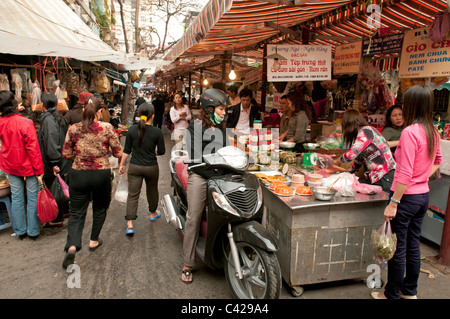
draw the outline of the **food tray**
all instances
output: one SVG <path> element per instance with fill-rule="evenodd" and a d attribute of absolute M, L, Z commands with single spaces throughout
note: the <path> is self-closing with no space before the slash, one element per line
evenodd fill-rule
<path fill-rule="evenodd" d="M 285 182 L 287 186 L 290 186 L 291 184 L 291 178 L 285 175 L 278 171 L 249 171 L 250 174 L 254 174 L 258 176 L 258 174 L 262 174 L 268 176 L 274 176 L 279 175 L 283 177 L 287 180 L 282 182 Z M 266 186 L 269 186 L 271 182 L 265 182 L 259 178 L 258 179 Z"/>

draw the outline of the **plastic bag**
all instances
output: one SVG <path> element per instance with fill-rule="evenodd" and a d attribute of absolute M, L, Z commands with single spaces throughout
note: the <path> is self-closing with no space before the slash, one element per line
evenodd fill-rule
<path fill-rule="evenodd" d="M 352 186 L 355 190 L 356 191 L 363 194 L 374 194 L 378 193 L 382 191 L 382 187 L 381 186 L 368 184 L 362 183 L 359 182 L 356 176 L 354 176 L 354 181 Z"/>
<path fill-rule="evenodd" d="M 385 221 L 381 227 L 377 230 L 373 230 L 371 234 L 371 240 L 370 245 L 375 257 L 380 264 L 389 260 L 393 257 L 396 250 L 397 238 L 395 232 L 393 235 L 390 223 Z"/>
<path fill-rule="evenodd" d="M 60 183 L 66 199 L 69 199 L 70 197 L 69 191 L 69 187 L 65 181 L 64 181 L 60 175 L 61 174 L 58 174 L 56 175 Z"/>
<path fill-rule="evenodd" d="M 40 180 L 39 183 L 40 184 L 39 189 L 36 208 L 38 217 L 41 222 L 45 223 L 53 221 L 57 217 L 59 209 L 58 210 L 58 205 L 55 199 L 52 195 L 49 189 L 47 188 L 42 180 Z"/>
<path fill-rule="evenodd" d="M 128 186 L 127 182 L 123 176 L 120 176 L 119 179 L 115 194 L 115 200 L 119 202 L 125 203 L 127 202 L 128 192 Z"/>
<path fill-rule="evenodd" d="M 50 192 L 58 205 L 62 205 L 67 199 L 63 190 L 59 179 L 57 178 L 55 178 L 52 184 L 49 189 L 51 191 Z"/>

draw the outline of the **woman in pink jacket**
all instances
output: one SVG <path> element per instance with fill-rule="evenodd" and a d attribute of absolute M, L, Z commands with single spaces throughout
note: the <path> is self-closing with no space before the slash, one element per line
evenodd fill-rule
<path fill-rule="evenodd" d="M 429 178 L 438 168 L 442 161 L 442 156 L 439 141 L 439 135 L 433 125 L 432 116 L 434 103 L 433 92 L 429 86 L 417 85 L 407 90 L 404 95 L 403 115 L 406 127 L 402 132 L 395 154 L 397 166 L 390 194 L 390 201 L 384 212 L 385 220 L 391 222 L 392 231 L 397 237 L 397 249 L 392 259 L 388 261 L 388 281 L 383 292 L 371 292 L 374 299 L 396 299 L 400 298 L 409 299 L 416 299 L 419 274 L 420 270 L 420 239 L 422 222 L 428 208 L 429 198 L 429 189 L 428 182 Z"/>
<path fill-rule="evenodd" d="M 27 236 L 34 240 L 40 235 L 40 222 L 38 218 L 36 209 L 39 184 L 37 177 L 44 173 L 42 159 L 35 128 L 33 122 L 18 113 L 17 103 L 12 92 L 4 90 L 0 91 L 0 138 L 1 142 L 0 159 L 0 169 L 6 173 L 10 182 L 12 198 L 12 205 L 10 215 L 15 234 L 21 239 Z M 25 202 L 25 190 L 26 194 L 27 202 Z"/>

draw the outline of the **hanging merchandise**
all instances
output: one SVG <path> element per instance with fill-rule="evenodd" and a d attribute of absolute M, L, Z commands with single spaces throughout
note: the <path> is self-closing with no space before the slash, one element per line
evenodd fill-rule
<path fill-rule="evenodd" d="M 99 79 L 97 82 L 97 92 L 100 93 L 105 93 L 109 92 L 110 88 L 110 83 L 105 71 L 102 71 Z"/>
<path fill-rule="evenodd" d="M 52 92 L 54 83 L 56 80 L 55 75 L 51 73 L 47 73 L 45 76 L 45 85 L 46 89 L 48 92 Z"/>
<path fill-rule="evenodd" d="M 363 65 L 361 73 L 358 76 L 358 81 L 361 86 L 361 91 L 362 89 L 360 111 L 370 114 L 375 114 L 378 110 L 388 108 L 393 105 L 395 101 L 395 97 L 389 88 L 379 69 L 370 62 Z"/>
<path fill-rule="evenodd" d="M 79 92 L 79 76 L 73 71 L 67 75 L 67 91 L 69 95 L 73 95 L 78 96 Z"/>
<path fill-rule="evenodd" d="M 32 111 L 34 111 L 42 109 L 41 96 L 41 91 L 39 83 L 38 84 L 37 80 L 33 83 L 32 90 L 32 96 L 31 107 Z"/>
<path fill-rule="evenodd" d="M 64 98 L 60 87 L 60 80 L 55 80 L 53 83 L 51 91 L 53 93 L 57 96 L 58 99 L 62 99 Z"/>
<path fill-rule="evenodd" d="M 10 90 L 10 87 L 8 78 L 6 74 L 0 74 L 0 90 Z"/>
<path fill-rule="evenodd" d="M 18 102 L 22 101 L 21 95 L 23 87 L 23 84 L 21 76 L 18 74 L 18 70 L 16 68 L 15 70 L 11 70 L 11 78 L 13 86 L 12 88 L 15 92 L 15 98 Z"/>

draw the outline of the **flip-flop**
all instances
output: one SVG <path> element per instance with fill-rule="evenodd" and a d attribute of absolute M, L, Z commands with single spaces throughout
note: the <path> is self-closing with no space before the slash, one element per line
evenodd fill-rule
<path fill-rule="evenodd" d="M 156 211 L 156 215 L 157 214 L 155 217 L 151 217 L 149 218 L 151 222 L 152 221 L 153 221 L 160 217 L 161 217 L 161 213 L 158 211 Z"/>
<path fill-rule="evenodd" d="M 187 280 L 186 281 L 181 278 L 181 279 L 184 283 L 188 284 L 192 283 L 193 280 L 191 279 L 192 271 L 191 269 L 183 269 L 182 272 Z"/>
<path fill-rule="evenodd" d="M 62 265 L 62 266 L 66 270 L 69 265 L 74 264 L 74 261 L 76 252 L 74 251 L 67 251 L 67 252 L 64 258 Z"/>
<path fill-rule="evenodd" d="M 98 243 L 97 246 L 93 247 L 89 247 L 89 251 L 93 252 L 94 251 L 102 245 L 103 241 L 100 239 L 98 239 Z"/>
<path fill-rule="evenodd" d="M 135 228 L 127 228 L 125 234 L 128 236 L 133 236 L 135 232 L 134 229 Z"/>

